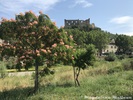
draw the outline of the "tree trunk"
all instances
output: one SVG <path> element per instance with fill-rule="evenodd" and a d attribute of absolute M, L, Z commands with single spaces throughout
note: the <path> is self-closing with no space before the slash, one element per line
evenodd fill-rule
<path fill-rule="evenodd" d="M 76 88 L 76 79 L 75 75 L 76 77 L 75 67 L 73 67 L 74 76 L 74 80 L 75 86 Z"/>
<path fill-rule="evenodd" d="M 80 68 L 77 68 L 76 73 L 76 78 L 77 86 L 80 86 L 79 80 L 78 79 L 80 71 Z"/>
<path fill-rule="evenodd" d="M 35 93 L 38 89 L 39 84 L 38 79 L 38 73 L 39 75 L 38 70 L 38 66 L 37 55 L 36 48 L 34 52 L 35 52 L 35 76 L 34 87 L 34 91 Z"/>
<path fill-rule="evenodd" d="M 79 80 L 78 79 L 80 71 L 80 68 L 76 67 L 78 68 L 73 67 L 74 77 L 75 86 L 80 86 Z"/>
<path fill-rule="evenodd" d="M 35 78 L 34 89 L 35 93 L 38 89 L 38 84 L 39 86 L 38 79 L 38 65 L 36 60 L 35 69 Z"/>

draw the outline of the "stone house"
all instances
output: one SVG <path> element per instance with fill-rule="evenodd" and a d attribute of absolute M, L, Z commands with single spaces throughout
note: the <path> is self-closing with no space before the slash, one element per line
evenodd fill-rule
<path fill-rule="evenodd" d="M 113 38 L 110 43 L 107 45 L 106 49 L 103 50 L 103 53 L 110 53 L 111 52 L 116 53 L 116 52 L 118 48 L 115 44 L 115 40 Z"/>

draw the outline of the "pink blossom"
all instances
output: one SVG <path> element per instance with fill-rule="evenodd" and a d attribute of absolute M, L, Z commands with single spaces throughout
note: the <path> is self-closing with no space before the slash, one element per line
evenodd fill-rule
<path fill-rule="evenodd" d="M 64 45 L 64 42 L 62 41 L 59 43 L 62 45 Z"/>
<path fill-rule="evenodd" d="M 43 14 L 42 11 L 39 11 L 39 14 Z"/>
<path fill-rule="evenodd" d="M 26 58 L 25 57 L 25 56 L 21 56 L 20 59 Z"/>
<path fill-rule="evenodd" d="M 38 22 L 36 21 L 34 21 L 33 24 L 38 24 Z"/>
<path fill-rule="evenodd" d="M 23 16 L 25 14 L 22 13 L 18 13 Z"/>
<path fill-rule="evenodd" d="M 66 34 L 68 33 L 66 32 L 65 32 Z"/>
<path fill-rule="evenodd" d="M 65 46 L 68 50 L 70 47 L 69 45 L 65 45 Z"/>
<path fill-rule="evenodd" d="M 38 53 L 37 56 L 40 56 L 40 53 Z"/>
<path fill-rule="evenodd" d="M 40 53 L 40 51 L 38 50 L 36 50 L 36 53 Z"/>
<path fill-rule="evenodd" d="M 57 46 L 56 42 L 55 44 L 52 45 L 53 48 Z"/>
<path fill-rule="evenodd" d="M 28 12 L 33 13 L 33 11 L 31 10 Z"/>
<path fill-rule="evenodd" d="M 28 24 L 31 26 L 34 24 L 30 23 Z"/>
<path fill-rule="evenodd" d="M 64 39 L 60 39 L 61 43 L 63 40 Z"/>
<path fill-rule="evenodd" d="M 48 50 L 47 49 L 48 53 L 52 53 L 50 52 L 52 51 Z"/>
<path fill-rule="evenodd" d="M 33 34 L 35 34 L 35 32 L 30 33 Z"/>
<path fill-rule="evenodd" d="M 70 34 L 70 39 L 74 40 L 73 39 L 73 36 L 71 35 Z"/>
<path fill-rule="evenodd" d="M 56 27 L 56 22 L 54 22 L 53 23 Z"/>
<path fill-rule="evenodd" d="M 72 55 L 72 60 L 74 60 L 74 57 Z"/>
<path fill-rule="evenodd" d="M 61 26 L 61 28 L 64 28 L 64 26 Z"/>
<path fill-rule="evenodd" d="M 57 56 L 57 53 L 54 53 L 54 56 Z"/>
<path fill-rule="evenodd" d="M 46 53 L 48 52 L 44 49 L 42 49 L 40 50 L 44 53 Z"/>

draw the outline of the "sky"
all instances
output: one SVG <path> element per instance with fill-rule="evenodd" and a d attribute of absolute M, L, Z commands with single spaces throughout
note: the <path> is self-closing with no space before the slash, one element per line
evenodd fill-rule
<path fill-rule="evenodd" d="M 39 11 L 41 11 L 45 14 L 49 15 L 52 21 L 56 22 L 57 26 L 59 27 L 64 26 L 64 19 L 76 19 L 85 20 L 89 18 L 91 23 L 95 23 L 95 26 L 100 27 L 102 30 L 110 32 L 114 34 L 123 34 L 133 36 L 133 0 L 0 0 L 0 18 L 2 18 L 3 17 L 8 19 L 15 18 L 15 14 L 19 14 L 20 12 L 24 13 L 27 11 L 32 10 L 34 13 L 39 14 Z"/>

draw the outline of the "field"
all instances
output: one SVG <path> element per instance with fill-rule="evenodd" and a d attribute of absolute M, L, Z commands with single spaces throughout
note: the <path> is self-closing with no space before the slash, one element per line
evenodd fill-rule
<path fill-rule="evenodd" d="M 31 76 L 21 76 L 7 77 L 3 79 L 0 79 L 0 100 L 83 100 L 87 99 L 92 100 L 96 99 L 95 100 L 99 99 L 104 100 L 104 99 L 109 100 L 119 99 L 128 100 L 132 100 L 133 98 L 133 70 L 129 68 L 129 62 L 133 60 L 133 59 L 126 59 L 122 60 L 118 60 L 113 62 L 108 62 L 100 60 L 100 61 L 95 62 L 95 65 L 86 69 L 81 71 L 79 79 L 81 85 L 80 87 L 76 87 L 74 86 L 73 75 L 72 67 L 70 66 L 60 66 L 62 65 L 52 67 L 51 70 L 55 70 L 55 74 L 51 75 L 48 75 L 44 77 L 40 77 L 39 79 L 40 83 L 40 87 L 37 93 L 32 95 L 27 96 L 32 90 L 34 82 L 33 75 Z"/>

